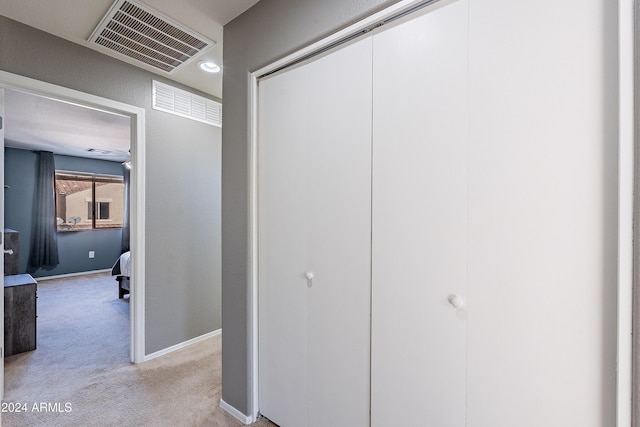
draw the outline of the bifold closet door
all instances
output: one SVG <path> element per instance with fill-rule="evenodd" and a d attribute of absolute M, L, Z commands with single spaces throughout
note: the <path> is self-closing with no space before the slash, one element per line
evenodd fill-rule
<path fill-rule="evenodd" d="M 368 426 L 370 403 L 371 162 L 371 38 L 350 45 L 310 62 L 259 82 L 259 201 L 259 411 L 282 427 L 327 426 Z"/>
<path fill-rule="evenodd" d="M 466 311 L 452 305 L 465 302 L 467 274 L 467 208 L 468 34 L 466 1 L 454 1 L 429 7 L 417 16 L 374 35 L 373 71 L 374 88 L 372 308 L 372 427 L 416 425 L 440 427 L 465 426 L 466 360 Z"/>

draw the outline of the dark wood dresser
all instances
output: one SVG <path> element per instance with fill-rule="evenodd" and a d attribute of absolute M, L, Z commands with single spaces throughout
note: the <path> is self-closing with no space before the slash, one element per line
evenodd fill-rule
<path fill-rule="evenodd" d="M 4 276 L 4 334 L 5 356 L 10 356 L 14 354 L 35 350 L 36 348 L 36 316 L 37 283 L 30 274 L 19 274 L 19 275 Z"/>
<path fill-rule="evenodd" d="M 17 275 L 19 272 L 19 231 L 6 228 L 4 230 L 5 235 L 4 238 L 4 251 L 9 251 L 12 253 L 5 252 L 4 257 L 4 275 Z"/>

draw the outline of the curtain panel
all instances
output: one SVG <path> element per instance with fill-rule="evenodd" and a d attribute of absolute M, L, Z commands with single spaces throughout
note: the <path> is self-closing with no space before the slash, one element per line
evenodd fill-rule
<path fill-rule="evenodd" d="M 34 224 L 29 261 L 29 265 L 36 269 L 47 267 L 56 267 L 59 263 L 59 259 L 57 239 L 57 232 L 55 196 L 55 165 L 53 152 L 38 152 L 36 175 L 35 200 L 35 208 L 33 214 Z"/>
<path fill-rule="evenodd" d="M 122 236 L 121 252 L 123 253 L 130 250 L 130 168 L 123 164 L 124 197 L 124 204 Z"/>

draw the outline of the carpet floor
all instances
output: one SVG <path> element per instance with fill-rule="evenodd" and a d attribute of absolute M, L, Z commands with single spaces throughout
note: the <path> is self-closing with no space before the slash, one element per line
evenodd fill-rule
<path fill-rule="evenodd" d="M 117 283 L 106 273 L 88 275 L 42 281 L 38 285 L 37 350 L 5 358 L 5 397 L 1 421 L 3 426 L 206 426 L 233 427 L 243 425 L 219 408 L 221 393 L 221 337 L 217 336 L 138 365 L 129 364 L 129 304 L 127 299 L 118 299 Z M 274 426 L 265 420 L 259 420 L 254 426 Z"/>

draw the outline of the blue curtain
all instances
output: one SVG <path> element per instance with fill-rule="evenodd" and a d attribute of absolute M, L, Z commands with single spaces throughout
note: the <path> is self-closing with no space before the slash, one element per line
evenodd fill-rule
<path fill-rule="evenodd" d="M 44 267 L 56 267 L 59 263 L 57 236 L 55 186 L 55 172 L 54 155 L 50 152 L 38 152 L 36 176 L 34 223 L 34 227 L 32 237 L 29 265 L 36 269 Z"/>
<path fill-rule="evenodd" d="M 122 167 L 123 167 L 124 195 L 124 219 L 122 231 L 122 235 L 121 254 L 130 250 L 130 168 L 123 163 Z"/>

